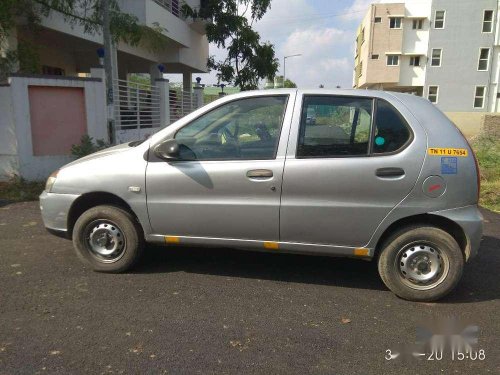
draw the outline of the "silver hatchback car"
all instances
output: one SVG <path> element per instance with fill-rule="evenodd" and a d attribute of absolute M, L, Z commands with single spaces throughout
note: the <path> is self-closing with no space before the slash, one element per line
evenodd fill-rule
<path fill-rule="evenodd" d="M 477 254 L 482 234 L 482 218 L 478 209 L 479 173 L 474 154 L 464 137 L 446 116 L 425 99 L 410 95 L 377 91 L 343 90 L 292 90 L 285 89 L 241 93 L 220 99 L 192 113 L 144 141 L 119 145 L 72 162 L 50 176 L 39 200 L 45 225 L 51 232 L 72 238 L 77 255 L 96 271 L 122 272 L 130 269 L 140 257 L 146 242 L 170 245 L 220 246 L 254 250 L 375 259 L 383 282 L 397 295 L 408 300 L 427 301 L 439 299 L 452 290 L 460 280 L 465 262 Z"/>

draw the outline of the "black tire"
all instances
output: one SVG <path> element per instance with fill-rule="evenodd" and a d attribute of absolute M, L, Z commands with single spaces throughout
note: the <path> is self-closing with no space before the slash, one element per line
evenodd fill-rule
<path fill-rule="evenodd" d="M 92 208 L 84 212 L 77 220 L 74 226 L 73 233 L 73 242 L 75 250 L 79 258 L 97 272 L 117 273 L 124 272 L 131 269 L 139 259 L 142 253 L 144 246 L 144 239 L 142 230 L 139 224 L 133 216 L 128 212 L 118 207 L 105 205 L 101 205 Z M 91 232 L 98 226 L 106 226 L 106 223 L 112 229 L 117 231 L 116 238 L 123 241 L 115 253 L 108 256 L 104 256 L 93 250 L 89 238 Z M 114 245 L 114 240 L 110 243 Z"/>
<path fill-rule="evenodd" d="M 379 273 L 385 285 L 395 294 L 401 298 L 412 301 L 435 301 L 445 296 L 455 288 L 461 277 L 464 265 L 464 256 L 456 240 L 448 233 L 436 227 L 423 225 L 419 226 L 406 227 L 392 234 L 384 243 L 378 260 L 378 267 Z M 417 252 L 421 252 L 419 256 L 425 258 L 427 249 L 436 255 L 439 264 L 434 281 L 420 282 L 411 279 L 404 270 L 421 271 L 417 268 L 406 268 L 405 262 L 411 265 L 410 259 L 415 261 Z M 424 272 L 430 272 L 430 267 L 423 263 Z"/>

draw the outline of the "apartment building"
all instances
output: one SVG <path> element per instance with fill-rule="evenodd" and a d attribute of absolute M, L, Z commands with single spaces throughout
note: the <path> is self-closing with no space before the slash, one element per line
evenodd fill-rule
<path fill-rule="evenodd" d="M 162 27 L 166 40 L 165 48 L 160 51 L 153 51 L 147 46 L 141 44 L 136 46 L 121 42 L 117 45 L 112 57 L 115 68 L 115 79 L 126 79 L 129 73 L 150 73 L 157 78 L 160 74 L 157 68 L 159 64 L 165 65 L 165 73 L 183 73 L 185 88 L 192 86 L 191 74 L 207 72 L 208 45 L 204 21 L 184 18 L 181 11 L 182 0 L 118 0 L 121 11 L 136 16 L 141 24 L 151 26 L 158 25 Z M 82 26 L 65 21 L 63 14 L 54 11 L 41 19 L 41 29 L 35 33 L 28 29 L 21 20 L 11 33 L 8 47 L 15 50 L 18 40 L 29 41 L 38 47 L 40 74 L 67 76 L 84 76 L 91 68 L 99 65 L 98 49 L 103 46 L 102 34 L 85 33 Z M 186 0 L 187 4 L 194 8 L 200 8 L 204 0 Z"/>
<path fill-rule="evenodd" d="M 358 29 L 356 43 L 355 65 L 353 83 L 354 88 L 379 89 L 411 93 L 426 97 L 453 119 L 459 122 L 476 118 L 483 112 L 500 112 L 499 64 L 500 48 L 500 30 L 498 14 L 500 7 L 500 0 L 420 0 L 390 1 L 372 4 L 368 10 Z"/>

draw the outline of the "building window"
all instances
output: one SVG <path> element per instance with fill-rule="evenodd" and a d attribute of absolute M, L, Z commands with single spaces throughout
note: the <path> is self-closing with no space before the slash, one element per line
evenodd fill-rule
<path fill-rule="evenodd" d="M 439 67 L 441 66 L 442 50 L 443 49 L 432 49 L 431 62 L 431 66 L 435 67 Z"/>
<path fill-rule="evenodd" d="M 435 104 L 438 103 L 438 96 L 439 86 L 429 86 L 428 89 L 428 99 L 430 102 Z"/>
<path fill-rule="evenodd" d="M 362 75 L 363 68 L 363 64 L 361 61 L 359 64 L 359 71 L 358 76 L 361 77 Z"/>
<path fill-rule="evenodd" d="M 444 29 L 445 23 L 445 11 L 443 10 L 436 10 L 435 13 L 434 24 L 434 28 L 437 29 Z"/>
<path fill-rule="evenodd" d="M 483 14 L 483 19 L 482 32 L 485 33 L 491 33 L 493 30 L 493 14 L 494 14 L 493 10 L 485 10 Z"/>
<path fill-rule="evenodd" d="M 413 20 L 412 25 L 412 29 L 417 30 L 421 30 L 423 27 L 423 19 L 415 19 L 417 20 Z"/>
<path fill-rule="evenodd" d="M 399 56 L 397 55 L 387 55 L 387 65 L 390 66 L 395 66 L 399 65 Z"/>
<path fill-rule="evenodd" d="M 382 18 L 380 17 L 375 17 L 374 19 L 374 23 L 380 23 L 382 22 Z"/>
<path fill-rule="evenodd" d="M 420 66 L 420 56 L 411 56 L 410 59 L 410 66 L 418 66 L 416 67 Z"/>
<path fill-rule="evenodd" d="M 371 59 L 376 60 L 378 60 L 379 59 L 379 55 L 377 54 L 372 54 L 371 57 Z"/>
<path fill-rule="evenodd" d="M 478 71 L 487 71 L 488 69 L 489 61 L 490 49 L 488 48 L 481 48 L 480 51 L 479 56 L 478 67 Z"/>
<path fill-rule="evenodd" d="M 479 109 L 484 107 L 484 102 L 486 91 L 486 87 L 484 86 L 476 86 L 475 89 L 474 104 L 474 108 L 478 108 Z"/>
<path fill-rule="evenodd" d="M 361 31 L 361 43 L 364 43 L 365 41 L 365 28 L 363 27 Z"/>
<path fill-rule="evenodd" d="M 390 20 L 390 28 L 393 29 L 399 29 L 401 28 L 402 18 L 400 17 L 391 17 Z"/>

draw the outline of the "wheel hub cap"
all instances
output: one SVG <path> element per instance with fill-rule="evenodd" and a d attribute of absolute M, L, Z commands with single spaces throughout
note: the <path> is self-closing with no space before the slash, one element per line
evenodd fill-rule
<path fill-rule="evenodd" d="M 400 271 L 404 279 L 415 285 L 425 286 L 434 283 L 436 279 L 443 272 L 443 259 L 438 250 L 428 245 L 419 244 L 408 247 L 400 253 L 398 262 Z"/>
<path fill-rule="evenodd" d="M 97 255 L 108 258 L 113 258 L 120 255 L 124 247 L 124 238 L 122 233 L 116 225 L 106 222 L 95 225 L 91 230 L 89 240 L 90 249 Z"/>

